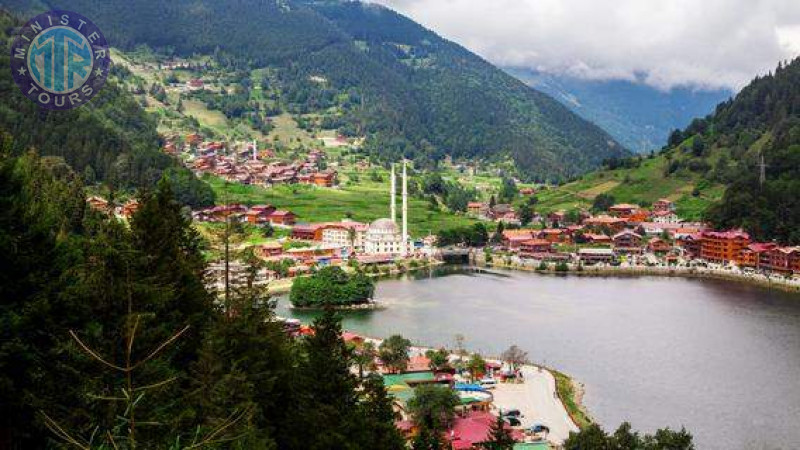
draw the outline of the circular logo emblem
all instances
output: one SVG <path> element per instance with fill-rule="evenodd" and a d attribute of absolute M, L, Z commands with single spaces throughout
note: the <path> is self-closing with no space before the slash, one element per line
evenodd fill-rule
<path fill-rule="evenodd" d="M 23 94 L 43 108 L 55 110 L 64 110 L 74 108 L 86 103 L 104 86 L 110 67 L 110 51 L 107 41 L 97 26 L 85 17 L 75 12 L 56 10 L 41 14 L 31 19 L 21 30 L 11 46 L 11 68 L 14 79 Z"/>

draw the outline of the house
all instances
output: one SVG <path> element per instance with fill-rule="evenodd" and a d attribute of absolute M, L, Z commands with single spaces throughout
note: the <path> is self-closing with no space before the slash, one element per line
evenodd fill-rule
<path fill-rule="evenodd" d="M 648 250 L 653 253 L 657 254 L 661 254 L 669 252 L 673 247 L 666 241 L 659 237 L 655 237 L 648 242 Z"/>
<path fill-rule="evenodd" d="M 521 242 L 519 245 L 519 255 L 522 257 L 527 257 L 534 258 L 539 255 L 553 252 L 553 243 L 544 239 L 531 239 Z"/>
<path fill-rule="evenodd" d="M 776 246 L 762 254 L 762 258 L 760 264 L 760 268 L 776 272 L 787 273 L 800 273 L 800 247 L 780 247 Z"/>
<path fill-rule="evenodd" d="M 673 211 L 665 211 L 655 211 L 652 216 L 652 221 L 656 223 L 667 224 L 675 223 L 679 223 L 682 221 L 677 214 Z"/>
<path fill-rule="evenodd" d="M 365 339 L 361 336 L 355 333 L 347 331 L 342 331 L 342 338 L 345 343 L 351 343 L 358 346 L 364 343 Z"/>
<path fill-rule="evenodd" d="M 329 172 L 318 172 L 313 175 L 313 182 L 316 186 L 325 187 L 333 187 L 336 181 L 336 171 L 331 171 Z"/>
<path fill-rule="evenodd" d="M 192 79 L 187 82 L 187 87 L 190 91 L 194 91 L 201 90 L 204 88 L 204 84 L 203 80 L 199 79 Z"/>
<path fill-rule="evenodd" d="M 566 223 L 567 215 L 565 211 L 561 210 L 559 211 L 551 212 L 547 217 L 548 221 L 552 224 L 557 224 L 562 225 Z"/>
<path fill-rule="evenodd" d="M 186 144 L 190 145 L 191 146 L 195 146 L 201 143 L 203 139 L 201 135 L 196 133 L 186 134 L 185 140 Z"/>
<path fill-rule="evenodd" d="M 504 230 L 503 233 L 502 242 L 503 246 L 510 250 L 514 250 L 518 249 L 523 242 L 528 241 L 534 239 L 533 232 L 532 230 Z"/>
<path fill-rule="evenodd" d="M 602 263 L 609 263 L 615 261 L 616 257 L 614 251 L 610 248 L 586 248 L 578 250 L 578 256 L 580 261 L 587 264 Z"/>
<path fill-rule="evenodd" d="M 653 203 L 653 212 L 672 212 L 675 210 L 675 206 L 673 202 L 668 199 L 662 198 Z"/>
<path fill-rule="evenodd" d="M 270 223 L 280 225 L 294 225 L 296 220 L 296 215 L 290 211 L 277 210 L 270 214 L 269 217 Z"/>
<path fill-rule="evenodd" d="M 415 355 L 410 357 L 405 370 L 403 371 L 406 373 L 412 373 L 427 372 L 431 370 L 431 360 L 423 355 Z"/>
<path fill-rule="evenodd" d="M 245 214 L 245 218 L 247 222 L 251 224 L 258 225 L 265 224 L 270 222 L 269 218 L 272 213 L 276 211 L 275 207 L 271 205 L 257 205 L 250 208 Z"/>
<path fill-rule="evenodd" d="M 742 252 L 750 243 L 750 237 L 746 232 L 739 230 L 730 230 L 721 232 L 711 231 L 707 231 L 700 234 L 701 245 L 700 252 L 700 258 L 713 262 L 722 263 L 733 262 L 737 264 L 741 262 Z"/>
<path fill-rule="evenodd" d="M 322 227 L 322 231 L 321 240 L 323 245 L 336 246 L 349 249 L 354 252 L 362 254 L 365 250 L 365 237 L 369 226 L 368 224 L 347 220 L 341 222 L 328 224 Z"/>
<path fill-rule="evenodd" d="M 102 212 L 108 213 L 110 208 L 109 202 L 103 198 L 98 196 L 89 196 L 86 201 L 91 208 L 96 210 Z"/>
<path fill-rule="evenodd" d="M 450 430 L 445 434 L 453 450 L 469 450 L 482 448 L 480 444 L 488 440 L 493 426 L 498 419 L 492 414 L 485 411 L 469 411 L 463 416 L 456 417 Z M 524 437 L 520 430 L 510 429 L 511 436 L 514 440 L 519 441 Z"/>
<path fill-rule="evenodd" d="M 292 227 L 291 235 L 291 239 L 313 241 L 322 241 L 322 235 L 325 224 L 299 224 Z"/>
<path fill-rule="evenodd" d="M 634 249 L 639 250 L 641 246 L 642 236 L 630 230 L 625 230 L 616 234 L 612 237 L 615 247 L 618 251 L 621 250 L 626 251 Z"/>
<path fill-rule="evenodd" d="M 533 188 L 527 187 L 525 188 L 521 188 L 519 191 L 520 195 L 525 196 L 530 196 L 535 194 L 535 190 Z"/>
<path fill-rule="evenodd" d="M 598 230 L 608 229 L 610 232 L 615 233 L 621 231 L 625 228 L 627 223 L 625 219 L 606 215 L 598 215 L 598 216 L 587 218 L 584 222 L 584 226 Z"/>
<path fill-rule="evenodd" d="M 767 264 L 769 261 L 769 252 L 779 246 L 774 243 L 751 243 L 741 251 L 740 264 L 742 267 L 760 268 L 763 260 Z"/>
<path fill-rule="evenodd" d="M 609 212 L 612 216 L 625 218 L 629 217 L 641 208 L 637 205 L 624 203 L 614 205 L 609 208 Z"/>
<path fill-rule="evenodd" d="M 536 233 L 536 237 L 540 238 L 552 243 L 563 242 L 568 238 L 565 230 L 556 228 L 550 228 L 541 230 Z"/>
<path fill-rule="evenodd" d="M 682 248 L 687 257 L 692 258 L 696 258 L 700 256 L 702 244 L 702 240 L 699 232 L 694 234 L 689 234 L 680 236 L 676 238 L 676 242 L 678 247 Z"/>
<path fill-rule="evenodd" d="M 496 204 L 489 212 L 492 218 L 496 220 L 503 217 L 507 215 L 515 212 L 513 206 L 506 204 Z"/>
<path fill-rule="evenodd" d="M 256 246 L 253 249 L 255 256 L 259 258 L 265 259 L 278 256 L 283 253 L 283 245 L 279 243 L 275 242 L 273 243 L 268 243 Z"/>
<path fill-rule="evenodd" d="M 479 217 L 486 215 L 489 209 L 487 204 L 482 202 L 469 202 L 467 206 L 467 212 L 472 215 Z"/>
<path fill-rule="evenodd" d="M 651 217 L 649 211 L 642 209 L 638 209 L 626 217 L 626 221 L 628 225 L 633 226 L 640 223 L 645 222 Z"/>
<path fill-rule="evenodd" d="M 613 242 L 612 238 L 609 235 L 601 234 L 588 233 L 583 235 L 583 237 L 586 243 L 595 244 L 612 244 Z"/>
<path fill-rule="evenodd" d="M 130 199 L 121 207 L 120 211 L 120 215 L 126 219 L 130 219 L 133 215 L 138 210 L 140 206 L 139 202 L 135 199 Z"/>

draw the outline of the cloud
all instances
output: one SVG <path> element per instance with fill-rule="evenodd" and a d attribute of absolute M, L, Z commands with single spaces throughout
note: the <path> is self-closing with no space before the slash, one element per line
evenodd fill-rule
<path fill-rule="evenodd" d="M 498 65 L 524 67 L 557 74 L 568 74 L 591 79 L 638 79 L 661 89 L 682 86 L 701 88 L 740 88 L 756 75 L 772 70 L 780 60 L 790 59 L 800 54 L 800 1 L 796 0 L 373 0 L 405 14 L 441 35 L 462 45 Z"/>

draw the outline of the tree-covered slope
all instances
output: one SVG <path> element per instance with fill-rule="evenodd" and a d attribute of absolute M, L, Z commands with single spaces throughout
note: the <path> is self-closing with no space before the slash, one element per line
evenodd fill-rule
<path fill-rule="evenodd" d="M 606 169 L 585 176 L 578 180 L 541 194 L 542 204 L 549 209 L 584 205 L 601 193 L 613 195 L 617 201 L 647 204 L 663 196 L 678 201 L 679 211 L 692 218 L 705 218 L 718 228 L 743 227 L 758 239 L 800 244 L 800 57 L 787 64 L 780 64 L 774 73 L 756 78 L 734 98 L 718 105 L 714 113 L 703 119 L 695 119 L 685 130 L 676 130 L 671 134 L 668 145 L 657 155 L 609 161 Z"/>
<path fill-rule="evenodd" d="M 49 7 L 73 8 L 92 18 L 106 32 L 112 45 L 127 48 L 142 44 L 183 55 L 199 53 L 214 54 L 218 60 L 233 67 L 275 67 L 283 98 L 299 112 L 327 111 L 332 104 L 327 99 L 344 96 L 349 99 L 336 124 L 342 134 L 367 136 L 367 150 L 388 160 L 404 155 L 429 166 L 446 155 L 502 160 L 512 157 L 524 178 L 558 180 L 579 174 L 598 166 L 604 158 L 625 156 L 628 152 L 601 129 L 574 114 L 557 101 L 530 88 L 461 47 L 384 7 L 356 2 L 283 0 L 214 2 L 209 0 L 143 1 L 48 0 Z"/>
<path fill-rule="evenodd" d="M 0 129 L 14 136 L 13 154 L 20 154 L 32 148 L 44 155 L 61 157 L 90 183 L 102 182 L 118 190 L 131 190 L 143 187 L 151 187 L 166 173 L 174 179 L 180 199 L 186 204 L 205 205 L 213 203 L 213 193 L 208 186 L 197 180 L 174 160 L 161 152 L 155 123 L 131 96 L 116 85 L 113 74 L 104 88 L 89 104 L 69 111 L 42 111 L 21 93 L 12 78 L 10 70 L 0 70 Z M 20 23 L 7 14 L 0 13 L 0 37 L 6 49 L 10 47 L 11 30 Z M 9 50 L 0 53 L 0 67 L 9 68 Z"/>

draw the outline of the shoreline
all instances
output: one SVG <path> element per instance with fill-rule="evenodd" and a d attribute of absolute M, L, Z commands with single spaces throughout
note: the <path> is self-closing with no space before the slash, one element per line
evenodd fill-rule
<path fill-rule="evenodd" d="M 569 375 L 556 369 L 535 363 L 527 363 L 519 366 L 520 371 L 525 368 L 538 371 L 544 371 L 550 374 L 555 381 L 555 391 L 559 401 L 569 421 L 581 430 L 593 424 L 594 420 L 583 403 L 583 399 L 585 392 L 585 386 L 577 381 Z M 384 338 L 369 336 L 349 330 L 344 330 L 362 337 L 365 341 L 369 341 L 378 346 Z M 423 354 L 428 350 L 438 350 L 435 348 L 422 345 L 412 345 L 410 349 L 414 354 Z M 502 359 L 491 355 L 482 355 L 487 362 L 503 363 Z M 458 356 L 457 353 L 450 351 L 450 356 Z"/>
<path fill-rule="evenodd" d="M 550 275 L 601 277 L 640 277 L 644 276 L 673 277 L 691 279 L 709 279 L 730 281 L 752 285 L 768 289 L 773 289 L 789 293 L 800 293 L 800 281 L 797 277 L 788 279 L 779 275 L 766 276 L 758 274 L 747 274 L 709 268 L 695 267 L 634 266 L 582 266 L 582 270 L 578 270 L 574 264 L 569 264 L 570 271 L 560 272 L 555 270 L 553 264 L 549 264 L 547 270 L 538 270 L 538 262 L 529 264 L 507 263 L 499 258 L 487 263 L 482 256 L 472 260 L 470 264 L 476 267 L 497 268 Z"/>
<path fill-rule="evenodd" d="M 416 267 L 405 266 L 402 270 L 395 266 L 386 273 L 365 273 L 368 277 L 378 280 L 386 277 L 390 277 L 410 273 L 424 269 L 430 269 L 445 264 L 444 262 L 434 259 L 430 259 L 424 262 L 416 261 L 420 264 Z M 289 278 L 284 278 L 272 281 L 267 286 L 267 290 L 270 295 L 281 295 L 289 293 L 295 279 L 309 275 L 300 275 L 299 277 Z"/>

